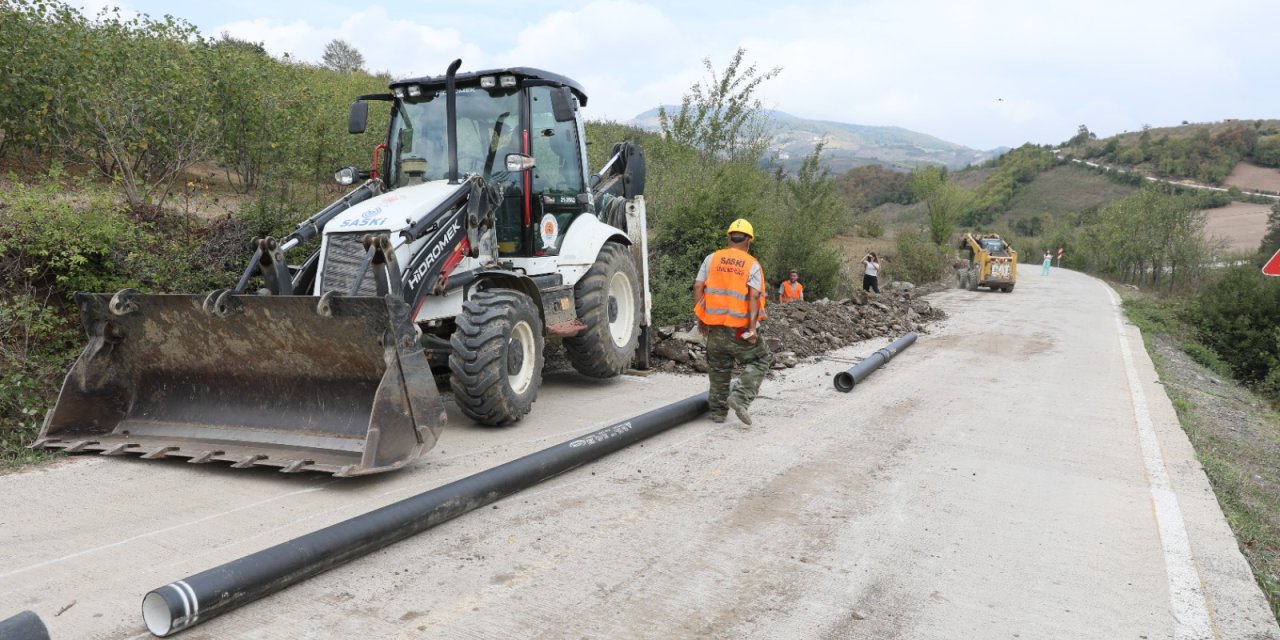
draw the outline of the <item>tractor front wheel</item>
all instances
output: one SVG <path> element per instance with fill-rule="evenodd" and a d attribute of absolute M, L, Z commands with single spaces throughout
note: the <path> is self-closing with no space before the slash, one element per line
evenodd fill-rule
<path fill-rule="evenodd" d="M 482 425 L 497 426 L 517 421 L 530 411 L 541 382 L 544 340 L 542 323 L 537 308 L 527 295 L 513 290 L 494 289 L 475 293 L 463 306 L 463 313 L 457 317 L 457 327 L 450 339 L 452 350 L 449 358 L 450 384 L 457 405 L 464 414 Z"/>

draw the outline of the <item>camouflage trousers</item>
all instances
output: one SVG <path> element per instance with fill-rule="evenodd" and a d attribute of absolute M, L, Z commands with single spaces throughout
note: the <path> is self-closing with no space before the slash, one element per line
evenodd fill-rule
<path fill-rule="evenodd" d="M 735 364 L 742 364 L 743 371 L 732 391 L 734 397 L 743 408 L 748 407 L 757 395 L 759 387 L 769 370 L 773 358 L 763 337 L 759 337 L 754 345 L 734 337 L 736 329 L 722 326 L 709 326 L 707 338 L 707 361 L 710 381 L 709 400 L 711 416 L 726 416 L 728 409 L 728 400 L 730 396 L 730 382 Z"/>

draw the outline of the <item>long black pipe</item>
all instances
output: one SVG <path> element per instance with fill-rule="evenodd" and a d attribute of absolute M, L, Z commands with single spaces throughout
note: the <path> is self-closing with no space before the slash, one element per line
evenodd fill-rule
<path fill-rule="evenodd" d="M 145 596 L 142 605 L 144 622 L 150 632 L 163 638 L 262 597 L 510 495 L 692 419 L 708 411 L 708 398 L 705 392 L 571 440 L 266 549 L 153 590 Z"/>
<path fill-rule="evenodd" d="M 873 372 L 891 359 L 899 352 L 905 349 L 915 342 L 918 334 L 914 332 L 909 332 L 886 347 L 879 350 L 846 371 L 838 374 L 834 377 L 834 384 L 837 390 L 844 392 L 850 392 L 856 384 L 861 382 Z"/>
<path fill-rule="evenodd" d="M 30 611 L 24 611 L 16 615 L 0 621 L 0 640 L 50 640 L 47 629 L 37 614 Z"/>

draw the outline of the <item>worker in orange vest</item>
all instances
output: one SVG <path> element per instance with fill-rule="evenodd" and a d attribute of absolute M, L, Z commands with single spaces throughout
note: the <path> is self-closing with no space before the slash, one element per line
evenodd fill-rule
<path fill-rule="evenodd" d="M 764 286 L 763 270 L 758 261 L 748 252 L 754 237 L 754 229 L 746 219 L 737 219 L 727 228 L 728 247 L 712 253 L 704 259 L 694 284 L 694 311 L 697 316 L 700 330 L 707 338 L 707 360 L 710 381 L 709 404 L 711 419 L 715 422 L 724 422 L 728 409 L 733 409 L 739 420 L 749 426 L 752 422 L 748 409 L 773 361 L 766 342 L 758 337 L 758 324 L 764 317 Z M 731 392 L 730 381 L 735 364 L 743 364 L 744 370 Z"/>
<path fill-rule="evenodd" d="M 798 272 L 792 269 L 789 273 L 789 279 L 783 282 L 779 288 L 779 299 L 780 303 L 796 302 L 804 300 L 803 292 L 804 288 L 802 284 L 798 282 Z"/>

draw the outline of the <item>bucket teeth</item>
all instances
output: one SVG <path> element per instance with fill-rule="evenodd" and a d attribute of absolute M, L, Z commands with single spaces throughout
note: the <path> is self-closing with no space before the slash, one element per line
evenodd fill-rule
<path fill-rule="evenodd" d="M 219 451 L 206 451 L 192 458 L 187 462 L 194 464 L 204 464 L 209 462 L 216 456 L 221 455 L 225 452 Z"/>
<path fill-rule="evenodd" d="M 128 453 L 130 449 L 136 448 L 141 445 L 133 443 L 119 443 L 109 449 L 101 451 L 101 454 L 110 456 L 121 455 Z"/>
<path fill-rule="evenodd" d="M 142 455 L 141 458 L 146 459 L 158 459 L 166 457 L 169 453 L 177 451 L 180 447 L 172 446 L 166 446 L 157 448 Z"/>
<path fill-rule="evenodd" d="M 268 456 L 261 454 L 251 454 L 243 457 L 235 463 L 231 465 L 234 468 L 242 469 L 252 467 L 260 460 L 267 459 Z"/>
<path fill-rule="evenodd" d="M 286 473 L 296 473 L 305 470 L 306 467 L 314 464 L 314 461 L 304 459 L 302 460 L 296 460 L 290 463 L 281 469 L 281 472 Z"/>
<path fill-rule="evenodd" d="M 87 447 L 91 445 L 97 444 L 97 440 L 80 440 L 74 442 L 64 449 L 68 453 L 77 453 L 82 451 Z"/>

